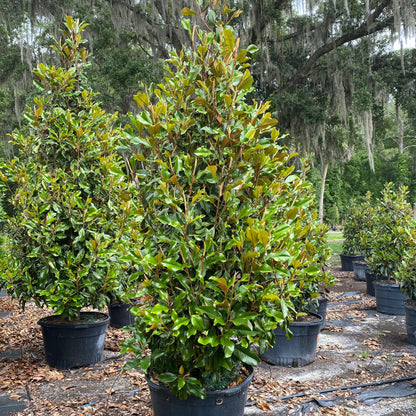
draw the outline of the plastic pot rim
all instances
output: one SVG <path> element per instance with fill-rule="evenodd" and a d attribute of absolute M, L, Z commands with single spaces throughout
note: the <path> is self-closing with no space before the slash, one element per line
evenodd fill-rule
<path fill-rule="evenodd" d="M 248 385 L 251 383 L 254 373 L 254 368 L 250 365 L 244 365 L 246 369 L 250 371 L 250 373 L 245 380 L 236 386 L 228 389 L 220 390 L 206 390 L 206 397 L 215 396 L 219 394 L 225 397 L 236 395 Z M 151 381 L 147 374 L 145 377 L 150 389 L 159 390 L 167 390 L 173 395 L 168 387 L 161 385 L 155 383 Z M 199 399 L 195 396 L 194 396 L 190 397 Z"/>
<path fill-rule="evenodd" d="M 90 311 L 92 312 L 81 312 L 81 315 L 95 315 L 100 317 L 96 319 L 98 320 L 84 322 L 76 321 L 64 320 L 58 315 L 50 315 L 40 319 L 37 324 L 43 327 L 52 328 L 72 327 L 75 328 L 89 328 L 103 325 L 109 322 L 110 318 L 108 314 L 100 312 Z M 59 320 L 59 322 L 54 322 L 55 320 Z"/>

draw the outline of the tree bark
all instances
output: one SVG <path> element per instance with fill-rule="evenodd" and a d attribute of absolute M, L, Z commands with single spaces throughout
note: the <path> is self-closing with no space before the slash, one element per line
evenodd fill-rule
<path fill-rule="evenodd" d="M 322 176 L 322 180 L 320 193 L 319 210 L 319 218 L 321 223 L 323 223 L 324 211 L 324 195 L 326 180 L 329 164 L 327 160 L 324 165 Z"/>
<path fill-rule="evenodd" d="M 398 133 L 398 139 L 399 153 L 402 154 L 404 153 L 404 132 L 403 121 L 400 115 L 400 108 L 396 101 L 395 105 L 396 117 Z"/>

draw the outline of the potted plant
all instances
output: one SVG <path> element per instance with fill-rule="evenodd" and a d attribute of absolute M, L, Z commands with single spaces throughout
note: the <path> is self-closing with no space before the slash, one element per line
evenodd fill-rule
<path fill-rule="evenodd" d="M 359 281 L 366 281 L 366 270 L 370 270 L 365 258 L 370 254 L 371 249 L 372 231 L 374 223 L 374 207 L 371 193 L 367 192 L 366 196 L 363 202 L 358 205 L 358 210 L 361 214 L 357 221 L 359 221 L 359 225 L 357 246 L 360 253 L 364 255 L 364 259 L 353 260 L 352 265 L 354 273 L 354 278 Z"/>
<path fill-rule="evenodd" d="M 95 100 L 95 95 L 89 90 L 84 72 L 88 56 L 81 35 L 86 25 L 66 16 L 64 38 L 53 47 L 61 63 L 60 67 L 39 64 L 34 73 L 37 79 L 35 83 L 40 93 L 26 113 L 30 134 L 16 133 L 11 136 L 19 152 L 17 157 L 1 166 L 0 178 L 10 190 L 14 212 L 8 219 L 7 230 L 12 256 L 5 279 L 8 292 L 19 299 L 23 307 L 32 298 L 38 306 L 53 307 L 54 315 L 39 321 L 43 332 L 46 358 L 50 366 L 62 368 L 93 364 L 101 359 L 108 320 L 108 316 L 102 313 L 80 311 L 85 307 L 101 308 L 107 304 L 109 292 L 117 286 L 117 244 L 127 224 L 130 202 L 130 190 L 117 149 L 120 133 L 113 127 L 117 116 L 105 113 Z"/>
<path fill-rule="evenodd" d="M 328 260 L 331 255 L 331 250 L 328 245 L 326 236 L 328 231 L 328 227 L 320 222 L 318 216 L 314 200 L 310 206 L 307 213 L 303 219 L 299 221 L 297 229 L 301 244 L 299 248 L 297 257 L 298 261 L 297 268 L 291 267 L 296 277 L 300 291 L 300 296 L 294 300 L 295 309 L 299 312 L 314 312 L 323 317 L 322 329 L 326 316 L 326 310 L 330 287 L 335 284 L 335 280 L 328 267 Z M 313 197 L 313 189 L 309 188 L 309 196 Z"/>
<path fill-rule="evenodd" d="M 395 278 L 398 282 L 401 290 L 408 299 L 404 303 L 406 327 L 408 340 L 409 343 L 416 345 L 416 225 L 414 221 L 411 221 L 407 226 L 403 228 L 403 232 L 408 236 L 408 246 L 403 253 L 402 259 L 395 272 Z"/>
<path fill-rule="evenodd" d="M 409 241 L 408 234 L 404 231 L 412 221 L 413 223 L 411 205 L 406 201 L 407 191 L 407 187 L 399 187 L 397 191 L 394 189 L 393 184 L 388 183 L 383 190 L 381 196 L 377 202 L 374 214 L 374 222 L 370 247 L 371 251 L 367 259 L 370 269 L 375 276 L 381 276 L 373 282 L 377 305 L 378 312 L 393 314 L 404 314 L 404 303 L 405 297 L 400 290 L 395 278 L 397 270 L 402 260 L 403 254 L 408 247 Z"/>
<path fill-rule="evenodd" d="M 329 228 L 318 221 L 316 215 L 316 211 L 312 210 L 308 213 L 315 212 L 315 214 L 303 228 L 309 230 L 307 237 L 307 243 L 305 247 L 309 259 L 309 263 L 306 267 L 306 271 L 313 274 L 309 278 L 310 285 L 308 290 L 301 290 L 301 296 L 295 299 L 295 310 L 314 313 L 322 317 L 322 321 L 320 326 L 320 330 L 324 329 L 326 322 L 326 318 L 330 287 L 335 284 L 336 280 L 329 270 L 328 265 L 328 260 L 331 255 L 331 250 L 328 245 L 326 235 Z M 297 307 L 300 298 L 303 306 Z"/>
<path fill-rule="evenodd" d="M 136 298 L 138 289 L 138 283 L 136 277 L 137 275 L 132 265 L 127 263 L 128 264 L 121 264 L 117 270 L 117 285 L 108 294 L 109 301 L 108 302 L 108 310 L 110 318 L 110 327 L 119 328 L 125 327 L 134 323 L 134 317 L 131 312 L 131 309 L 137 302 Z M 120 253 L 124 252 L 125 243 L 124 241 L 120 249 Z"/>
<path fill-rule="evenodd" d="M 347 212 L 344 223 L 343 232 L 343 237 L 344 239 L 342 247 L 342 252 L 340 255 L 342 271 L 353 271 L 353 261 L 364 260 L 364 256 L 361 251 L 360 238 L 361 223 L 363 218 L 362 213 L 359 208 L 359 204 L 354 200 L 352 200 Z"/>
<path fill-rule="evenodd" d="M 147 375 L 155 416 L 177 413 L 183 415 L 199 414 L 242 415 L 252 368 L 260 360 L 250 346 L 257 345 L 263 350 L 274 343 L 273 329 L 280 325 L 284 327 L 295 312 L 292 300 L 300 294 L 289 270 L 300 242 L 293 235 L 293 226 L 305 213 L 310 200 L 295 197 L 298 190 L 307 185 L 290 162 L 293 156 L 279 144 L 279 133 L 275 126 L 277 122 L 268 111 L 269 103 L 246 102 L 248 94 L 253 91 L 253 79 L 248 68 L 248 55 L 256 50 L 253 46 L 241 50 L 229 24 L 238 13 L 225 6 L 223 19 L 219 18 L 219 2 L 215 0 L 207 10 L 200 11 L 206 30 L 192 28 L 189 18 L 183 18 L 182 24 L 192 38 L 192 49 L 172 54 L 166 65 L 167 76 L 164 82 L 134 96 L 141 112 L 131 118 L 132 127 L 127 136 L 136 153 L 130 167 L 139 194 L 143 220 L 129 260 L 135 263 L 142 277 L 139 303 L 131 310 L 137 317 L 132 336 L 124 345 L 124 350 L 134 354 L 126 368 L 141 367 Z M 184 14 L 193 15 L 192 11 L 184 9 Z"/>
<path fill-rule="evenodd" d="M 282 366 L 304 366 L 314 361 L 316 357 L 316 350 L 319 332 L 325 324 L 329 287 L 336 282 L 326 266 L 330 253 L 326 238 L 328 227 L 319 221 L 311 187 L 304 186 L 301 191 L 303 200 L 310 199 L 309 205 L 305 207 L 305 211 L 292 226 L 293 237 L 296 242 L 294 251 L 292 250 L 294 258 L 288 268 L 291 278 L 301 294 L 292 300 L 298 315 L 289 323 L 289 336 L 280 328 L 274 329 L 275 339 L 275 345 L 264 352 L 261 357 L 269 363 Z"/>

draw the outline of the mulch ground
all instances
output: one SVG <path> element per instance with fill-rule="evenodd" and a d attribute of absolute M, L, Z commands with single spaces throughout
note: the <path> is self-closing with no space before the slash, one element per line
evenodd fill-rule
<path fill-rule="evenodd" d="M 37 322 L 41 318 L 50 314 L 50 310 L 43 310 L 29 304 L 23 312 L 16 301 L 4 296 L 0 301 L 0 311 L 11 311 L 10 315 L 0 318 L 0 354 L 10 350 L 13 354 L 0 360 L 0 393 L 8 393 L 11 399 L 29 398 L 28 407 L 17 415 L 64 416 L 100 415 L 112 416 L 134 415 L 147 416 L 152 415 L 149 391 L 143 374 L 139 371 L 123 372 L 123 366 L 127 358 L 120 353 L 119 346 L 128 334 L 121 329 L 109 328 L 106 339 L 104 360 L 90 368 L 82 368 L 62 371 L 50 368 L 45 361 L 41 332 Z M 327 379 L 307 381 L 279 380 L 278 373 L 263 365 L 257 369 L 248 393 L 248 403 L 258 408 L 259 414 L 266 413 L 275 405 L 282 402 L 281 397 L 320 390 L 332 387 L 374 382 L 374 373 L 368 364 L 374 356 L 388 368 L 388 378 L 392 379 L 415 375 L 416 358 L 409 354 L 404 353 L 390 345 L 387 350 L 382 344 L 383 339 L 369 338 L 363 341 L 363 357 L 345 357 L 345 360 L 362 360 L 354 371 Z M 375 308 L 375 300 L 364 294 L 355 293 L 343 298 L 343 304 L 337 304 L 336 311 L 328 312 L 327 321 L 341 320 L 347 317 L 358 320 L 365 317 L 365 309 Z M 314 414 L 319 415 L 345 415 L 350 414 L 346 403 L 342 405 L 318 408 Z M 293 408 L 294 415 L 298 405 L 314 398 L 320 398 L 319 394 L 306 395 L 302 397 L 284 400 L 289 410 Z M 319 346 L 317 360 L 330 360 L 332 350 L 343 347 L 335 345 Z M 354 285 L 353 273 L 344 273 L 337 271 L 336 276 L 348 289 L 348 284 Z M 335 393 L 352 403 L 356 398 L 347 390 Z M 325 330 L 336 333 L 342 331 L 343 327 L 327 325 Z M 331 295 L 330 303 L 335 300 L 338 294 L 335 290 Z M 391 356 L 396 357 L 393 363 Z M 381 374 L 380 378 L 387 377 Z"/>

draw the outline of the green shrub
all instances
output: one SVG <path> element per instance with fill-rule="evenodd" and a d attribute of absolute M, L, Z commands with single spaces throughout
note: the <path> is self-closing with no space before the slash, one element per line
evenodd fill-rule
<path fill-rule="evenodd" d="M 343 244 L 342 251 L 344 254 L 353 255 L 358 254 L 365 255 L 369 254 L 372 237 L 372 232 L 374 225 L 374 208 L 371 193 L 367 193 L 365 200 L 360 203 L 354 200 L 351 201 L 345 220 L 343 234 L 344 239 Z"/>
<path fill-rule="evenodd" d="M 368 257 L 371 251 L 371 247 L 373 238 L 373 234 L 375 225 L 375 220 L 376 210 L 374 206 L 374 201 L 372 200 L 372 196 L 370 192 L 368 192 L 364 201 L 358 206 L 358 210 L 360 213 L 358 220 L 359 225 L 358 236 L 358 252 Z"/>
<path fill-rule="evenodd" d="M 416 224 L 413 223 L 411 227 L 406 229 L 405 231 L 409 240 L 408 241 L 408 245 L 402 255 L 402 259 L 397 266 L 397 268 L 394 273 L 394 279 L 398 282 L 403 293 L 408 296 L 411 300 L 416 301 L 416 231 L 415 233 Z"/>
<path fill-rule="evenodd" d="M 170 387 L 174 394 L 182 398 L 192 395 L 204 397 L 206 389 L 236 370 L 240 363 L 256 365 L 259 361 L 250 344 L 260 345 L 261 350 L 274 343 L 273 329 L 280 324 L 284 329 L 297 312 L 293 303 L 307 285 L 308 297 L 314 296 L 312 281 L 319 279 L 325 254 L 320 251 L 322 231 L 310 222 L 313 199 L 303 173 L 297 174 L 291 160 L 293 156 L 279 144 L 279 132 L 269 111 L 269 103 L 246 103 L 247 95 L 253 91 L 253 79 L 248 68 L 248 56 L 255 48 L 240 49 L 229 23 L 234 14 L 226 7 L 223 24 L 213 8 L 208 11 L 207 31 L 192 29 L 190 20 L 184 18 L 183 25 L 192 38 L 193 50 L 173 54 L 167 62 L 165 82 L 134 96 L 141 112 L 131 118 L 132 127 L 128 133 L 129 143 L 137 151 L 130 164 L 142 207 L 142 221 L 128 260 L 139 266 L 142 283 L 139 303 L 132 311 L 137 316 L 132 338 L 126 342 L 125 349 L 134 355 L 127 368 L 140 366 L 149 376 Z M 185 14 L 194 14 L 186 8 Z"/>
<path fill-rule="evenodd" d="M 370 252 L 367 258 L 367 262 L 373 273 L 377 275 L 381 275 L 391 279 L 393 279 L 401 261 L 405 250 L 409 247 L 409 236 L 406 230 L 413 227 L 412 210 L 410 204 L 406 201 L 407 193 L 407 187 L 400 187 L 396 192 L 392 183 L 388 183 L 383 190 L 381 196 L 376 202 L 373 213 L 373 226 L 370 238 L 371 240 L 369 244 Z"/>
<path fill-rule="evenodd" d="M 67 16 L 63 33 L 66 38 L 52 47 L 61 60 L 61 67 L 39 64 L 34 72 L 39 95 L 25 116 L 29 123 L 31 134 L 27 135 L 17 132 L 11 137 L 19 152 L 17 157 L 1 166 L 0 178 L 9 188 L 15 215 L 9 217 L 7 227 L 12 256 L 8 266 L 6 289 L 23 304 L 33 298 L 38 305 L 45 305 L 55 309 L 55 313 L 66 319 L 78 319 L 80 309 L 87 306 L 101 307 L 106 304 L 108 292 L 117 286 L 117 258 L 113 253 L 125 227 L 130 203 L 129 185 L 123 170 L 124 165 L 117 152 L 120 133 L 114 126 L 117 117 L 104 112 L 95 100 L 95 96 L 88 88 L 84 72 L 88 56 L 80 35 L 86 26 Z"/>
<path fill-rule="evenodd" d="M 360 211 L 359 204 L 354 200 L 352 200 L 347 212 L 345 219 L 343 230 L 343 234 L 344 240 L 343 242 L 342 253 L 348 255 L 353 255 L 360 254 L 361 247 L 360 242 L 360 229 L 362 216 Z"/>

